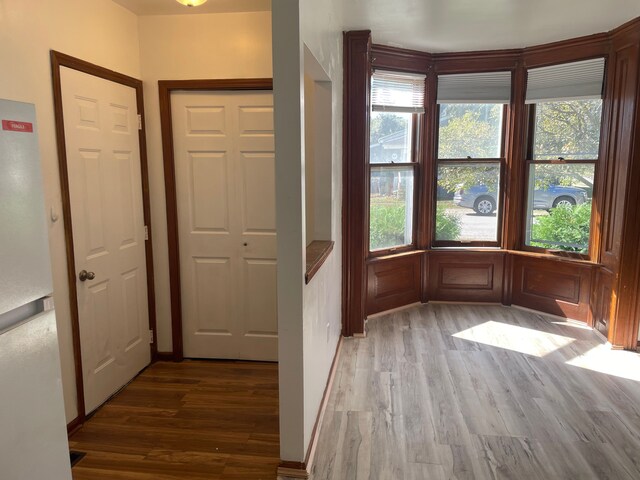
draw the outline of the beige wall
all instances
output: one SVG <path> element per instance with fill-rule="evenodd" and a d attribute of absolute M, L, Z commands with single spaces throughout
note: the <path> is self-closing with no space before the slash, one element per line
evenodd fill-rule
<path fill-rule="evenodd" d="M 53 49 L 119 72 L 144 80 L 151 195 L 158 322 L 159 351 L 171 351 L 171 344 L 165 206 L 157 86 L 159 79 L 271 77 L 270 12 L 252 13 L 139 17 L 109 0 L 60 0 L 52 1 L 24 0 L 0 0 L 0 64 L 4 67 L 0 79 L 0 97 L 36 104 L 47 213 L 52 209 L 61 215 L 61 198 L 55 134 L 49 51 Z M 63 222 L 50 222 L 49 236 L 53 270 L 54 289 L 60 345 L 67 422 L 77 415 L 75 376 L 71 335 Z M 145 60 L 141 65 L 141 49 Z"/>
<path fill-rule="evenodd" d="M 2 70 L 0 77 L 0 98 L 32 103 L 36 106 L 47 213 L 52 209 L 61 214 L 61 198 L 56 147 L 49 50 L 53 49 L 135 77 L 140 75 L 137 17 L 109 0 L 59 0 L 53 1 L 31 0 L 0 0 L 0 63 Z M 76 417 L 75 380 L 71 334 L 63 222 L 49 223 L 49 237 L 53 271 L 54 293 L 60 346 L 67 422 Z"/>
<path fill-rule="evenodd" d="M 164 179 L 157 80 L 194 79 L 211 79 L 271 77 L 271 12 L 256 12 L 251 13 L 236 13 L 140 17 L 140 44 L 142 75 L 144 83 L 146 124 L 151 200 L 158 335 L 158 351 L 172 351 L 169 277 Z"/>

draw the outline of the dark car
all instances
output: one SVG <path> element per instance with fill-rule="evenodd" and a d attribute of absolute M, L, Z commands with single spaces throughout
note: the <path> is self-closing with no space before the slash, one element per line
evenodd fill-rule
<path fill-rule="evenodd" d="M 564 205 L 571 206 L 581 204 L 588 200 L 587 191 L 581 188 L 569 186 L 552 185 L 544 189 L 539 189 L 534 191 L 533 208 L 537 210 L 549 210 Z M 454 194 L 454 204 L 464 207 L 471 208 L 479 215 L 491 215 L 497 208 L 496 194 L 484 185 L 475 185 L 465 189 L 461 188 Z"/>

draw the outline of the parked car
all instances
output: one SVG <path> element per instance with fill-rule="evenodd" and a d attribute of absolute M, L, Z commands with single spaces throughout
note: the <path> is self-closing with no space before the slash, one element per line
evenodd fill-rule
<path fill-rule="evenodd" d="M 539 210 L 549 210 L 564 205 L 569 205 L 571 206 L 584 203 L 588 200 L 587 191 L 581 188 L 570 186 L 552 185 L 544 189 L 539 189 L 534 191 L 534 209 Z M 455 192 L 453 200 L 456 205 L 473 209 L 478 215 L 490 215 L 496 210 L 497 204 L 495 192 L 489 190 L 488 186 L 482 185 L 475 185 L 466 189 L 460 188 Z"/>

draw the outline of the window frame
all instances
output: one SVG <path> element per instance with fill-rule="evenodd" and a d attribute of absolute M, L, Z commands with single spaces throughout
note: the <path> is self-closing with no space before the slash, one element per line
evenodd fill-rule
<path fill-rule="evenodd" d="M 603 97 L 600 124 L 598 154 L 596 159 L 578 159 L 534 160 L 534 153 L 536 112 L 537 103 L 525 104 L 526 125 L 524 130 L 526 134 L 525 145 L 525 156 L 523 164 L 524 186 L 522 194 L 522 206 L 521 240 L 518 246 L 521 251 L 566 257 L 578 260 L 592 261 L 594 244 L 594 236 L 597 226 L 596 215 L 593 214 L 596 207 L 599 172 L 603 156 L 603 144 L 605 112 L 605 104 Z M 528 196 L 531 166 L 540 164 L 555 165 L 594 165 L 594 178 L 591 199 L 592 203 L 589 238 L 589 242 L 586 254 L 577 252 L 527 245 L 527 220 L 529 211 Z"/>
<path fill-rule="evenodd" d="M 411 144 L 411 162 L 407 162 L 371 163 L 369 156 L 369 151 L 367 151 L 366 180 L 366 200 L 365 204 L 366 218 L 366 246 L 367 258 L 373 258 L 417 250 L 417 234 L 419 218 L 419 212 L 421 208 L 419 201 L 420 184 L 423 160 L 422 142 L 424 126 L 425 113 L 411 113 L 411 131 L 412 135 Z M 413 196 L 413 216 L 411 238 L 411 243 L 402 245 L 372 250 L 371 247 L 371 223 L 370 219 L 371 205 L 371 180 L 372 168 L 390 169 L 399 167 L 412 168 L 414 181 Z M 388 109 L 384 113 L 403 113 Z M 371 117 L 371 108 L 369 111 L 369 120 Z M 369 142 L 371 134 L 369 129 Z"/>
<path fill-rule="evenodd" d="M 434 165 L 432 183 L 432 197 L 433 207 L 431 211 L 431 239 L 430 243 L 432 248 L 489 248 L 502 249 L 503 225 L 505 198 L 507 161 L 506 156 L 508 126 L 511 112 L 510 104 L 503 104 L 500 146 L 500 157 L 496 158 L 438 158 L 440 138 L 440 119 L 441 103 L 436 103 L 436 115 L 434 151 Z M 440 164 L 459 165 L 485 163 L 498 164 L 500 169 L 499 178 L 499 193 L 498 197 L 499 206 L 497 213 L 496 241 L 490 241 L 474 240 L 470 241 L 450 240 L 436 240 L 436 216 L 437 204 L 438 172 Z M 487 103 L 469 101 L 468 104 L 485 104 Z"/>

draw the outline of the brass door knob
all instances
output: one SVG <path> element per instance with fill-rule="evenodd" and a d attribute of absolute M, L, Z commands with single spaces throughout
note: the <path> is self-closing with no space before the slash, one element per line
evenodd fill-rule
<path fill-rule="evenodd" d="M 78 275 L 79 279 L 79 280 L 83 282 L 87 280 L 91 280 L 95 279 L 95 273 L 93 272 L 89 272 L 85 270 L 81 270 Z"/>

